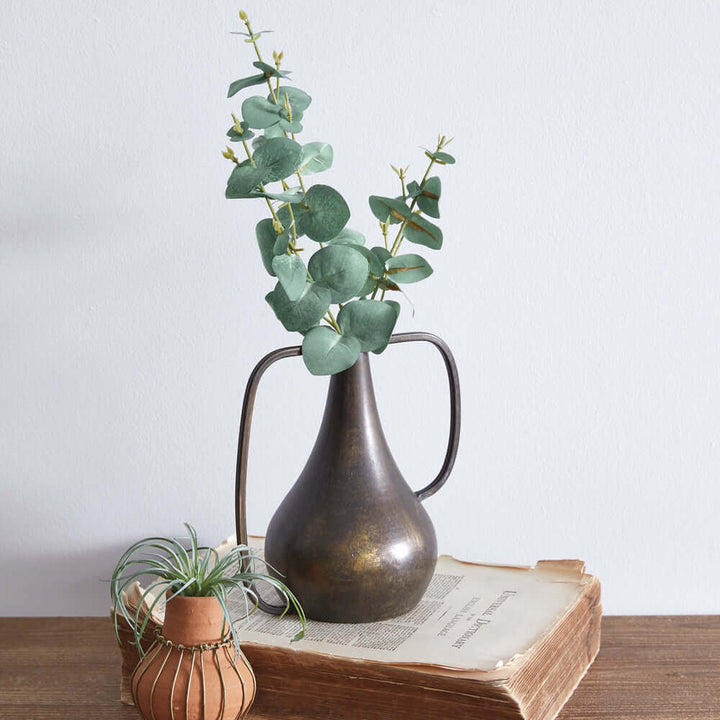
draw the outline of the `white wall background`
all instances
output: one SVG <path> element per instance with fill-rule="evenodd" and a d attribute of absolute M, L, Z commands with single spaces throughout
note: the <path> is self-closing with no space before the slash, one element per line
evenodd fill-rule
<path fill-rule="evenodd" d="M 437 331 L 456 353 L 463 390 L 463 431 L 456 471 L 444 490 L 427 502 L 443 552 L 479 560 L 525 563 L 548 557 L 582 557 L 603 582 L 607 613 L 720 613 L 718 517 L 720 466 L 720 50 L 720 4 L 707 2 L 462 2 L 365 0 L 358 3 L 247 0 L 256 29 L 275 28 L 261 43 L 267 54 L 282 48 L 296 85 L 313 95 L 302 140 L 326 140 L 335 148 L 335 167 L 322 178 L 343 192 L 353 211 L 351 226 L 374 235 L 367 195 L 396 192 L 390 162 L 423 172 L 422 150 L 441 132 L 455 136 L 456 167 L 442 169 L 444 249 L 431 258 L 436 275 L 409 291 L 418 311 L 413 319 L 407 305 L 398 329 Z M 258 260 L 253 225 L 265 214 L 259 201 L 225 201 L 224 134 L 242 100 L 225 100 L 228 82 L 251 73 L 252 49 L 229 31 L 240 29 L 236 3 L 3 0 L 0 30 L 0 548 L 0 614 L 105 614 L 108 576 L 121 549 L 145 534 L 178 533 L 189 519 L 208 543 L 231 533 L 236 435 L 244 383 L 260 355 L 293 342 L 262 300 L 271 285 Z M 289 361 L 266 374 L 258 401 L 250 482 L 251 530 L 259 534 L 301 467 L 319 422 L 326 380 L 309 377 L 298 362 Z M 383 421 L 397 460 L 415 488 L 435 473 L 444 450 L 448 408 L 442 365 L 431 349 L 401 347 L 373 361 Z"/>

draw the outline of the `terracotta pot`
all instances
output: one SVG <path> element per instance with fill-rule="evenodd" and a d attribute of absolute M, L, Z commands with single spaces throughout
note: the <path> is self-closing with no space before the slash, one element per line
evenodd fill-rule
<path fill-rule="evenodd" d="M 227 720 L 243 717 L 254 700 L 256 685 L 253 672 L 242 652 L 236 658 L 232 641 L 222 642 L 223 618 L 221 606 L 215 597 L 175 597 L 167 603 L 162 633 L 133 672 L 131 686 L 133 699 L 143 717 L 147 720 Z"/>

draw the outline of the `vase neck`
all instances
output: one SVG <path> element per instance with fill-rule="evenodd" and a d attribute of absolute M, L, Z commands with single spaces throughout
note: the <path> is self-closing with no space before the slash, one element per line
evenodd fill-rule
<path fill-rule="evenodd" d="M 167 602 L 162 633 L 167 640 L 189 646 L 219 642 L 222 638 L 224 626 L 223 610 L 215 596 L 205 597 L 193 597 L 177 596 Z"/>
<path fill-rule="evenodd" d="M 331 427 L 339 427 L 347 429 L 354 426 L 363 426 L 367 428 L 380 428 L 380 424 L 370 367 L 368 353 L 363 351 L 359 356 L 355 364 L 347 370 L 331 376 L 323 421 L 323 425 L 327 424 Z"/>

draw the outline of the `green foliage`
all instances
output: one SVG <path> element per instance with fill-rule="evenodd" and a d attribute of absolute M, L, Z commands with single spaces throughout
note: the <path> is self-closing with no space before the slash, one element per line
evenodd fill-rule
<path fill-rule="evenodd" d="M 352 366 L 360 352 L 382 352 L 387 345 L 399 314 L 400 304 L 385 299 L 385 293 L 400 291 L 400 285 L 418 282 L 433 274 L 430 264 L 418 254 L 398 254 L 404 240 L 436 250 L 444 244 L 442 230 L 427 218 L 440 218 L 441 179 L 429 174 L 435 165 L 454 165 L 455 158 L 444 150 L 451 140 L 439 135 L 436 148 L 424 152 L 430 163 L 421 179 L 406 183 L 408 168 L 393 168 L 400 180 L 400 195 L 370 195 L 370 209 L 380 226 L 383 243 L 367 249 L 364 235 L 346 227 L 351 212 L 340 192 L 323 183 L 306 187 L 303 178 L 328 170 L 333 164 L 333 148 L 326 142 L 299 143 L 295 136 L 304 129 L 301 122 L 313 99 L 305 92 L 286 83 L 288 73 L 280 70 L 283 53 L 273 53 L 274 67 L 263 61 L 257 41 L 262 33 L 253 33 L 248 18 L 241 16 L 248 32 L 244 34 L 259 58 L 253 65 L 260 73 L 237 80 L 230 86 L 229 97 L 249 88 L 266 84 L 268 96 L 248 96 L 241 104 L 241 121 L 233 114 L 234 125 L 226 133 L 231 142 L 241 143 L 248 159 L 239 161 L 229 146 L 223 155 L 235 163 L 225 191 L 228 198 L 263 198 L 272 217 L 257 223 L 256 236 L 264 268 L 278 283 L 265 298 L 286 330 L 304 333 L 303 358 L 312 374 L 333 374 Z M 303 236 L 321 245 L 316 251 L 299 246 Z M 300 255 L 308 250 L 311 254 L 306 266 Z M 339 304 L 335 315 L 330 306 Z M 252 139 L 252 154 L 246 141 Z M 297 178 L 290 188 L 289 177 Z M 267 187 L 278 182 L 281 187 Z"/>
<path fill-rule="evenodd" d="M 367 260 L 353 247 L 338 245 L 330 245 L 316 252 L 309 260 L 308 269 L 316 284 L 326 287 L 331 291 L 331 302 L 336 303 L 342 303 L 356 296 L 366 281 L 369 270 Z"/>
<path fill-rule="evenodd" d="M 122 554 L 114 570 L 110 584 L 110 590 L 116 634 L 119 640 L 118 618 L 122 616 L 133 631 L 135 644 L 142 658 L 144 654 L 140 641 L 146 631 L 152 611 L 163 601 L 170 602 L 177 596 L 216 597 L 222 608 L 227 636 L 232 636 L 237 654 L 239 646 L 233 620 L 228 611 L 226 600 L 229 592 L 242 592 L 248 613 L 258 605 L 257 596 L 251 584 L 257 581 L 262 581 L 274 587 L 285 601 L 285 613 L 292 607 L 297 613 L 302 627 L 292 640 L 298 640 L 304 635 L 306 624 L 305 615 L 297 599 L 285 584 L 273 576 L 259 571 L 260 566 L 270 567 L 246 545 L 237 545 L 222 557 L 212 548 L 200 546 L 195 529 L 187 523 L 189 548 L 177 538 L 149 537 L 135 543 Z M 154 578 L 144 592 L 136 612 L 130 612 L 123 599 L 123 593 L 136 581 L 148 575 Z M 141 608 L 147 603 L 150 609 L 145 617 L 141 617 Z"/>
<path fill-rule="evenodd" d="M 318 325 L 330 308 L 332 296 L 330 289 L 318 283 L 306 282 L 299 296 L 294 301 L 289 298 L 281 283 L 278 282 L 273 291 L 267 294 L 265 298 L 286 330 L 292 331 L 305 332 Z"/>
<path fill-rule="evenodd" d="M 415 254 L 406 254 L 388 258 L 385 264 L 389 277 L 397 283 L 412 283 L 420 281 L 430 276 L 433 271 L 431 267 L 424 258 Z"/>
<path fill-rule="evenodd" d="M 365 300 L 361 299 L 350 302 L 344 305 L 339 312 L 337 321 L 343 335 L 354 337 L 358 339 L 360 343 L 361 351 L 382 352 L 387 345 L 397 320 L 400 308 L 399 304 L 391 301 Z"/>
<path fill-rule="evenodd" d="M 313 328 L 305 335 L 302 345 L 303 358 L 306 366 L 313 375 L 326 375 L 338 373 L 351 367 L 356 361 L 361 351 L 361 343 L 356 337 L 340 335 L 332 328 L 325 326 L 318 326 Z"/>

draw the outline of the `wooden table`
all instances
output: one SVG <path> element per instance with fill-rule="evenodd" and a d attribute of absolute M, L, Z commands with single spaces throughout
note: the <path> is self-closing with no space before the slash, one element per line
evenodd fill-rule
<path fill-rule="evenodd" d="M 720 720 L 720 616 L 670 616 L 666 617 L 608 617 L 603 619 L 601 651 L 595 663 L 559 716 L 557 720 L 597 720 L 601 718 L 617 720 Z M 118 702 L 120 657 L 109 620 L 104 618 L 0 618 L 0 719 L 21 718 L 29 720 L 116 720 L 138 717 L 135 709 Z"/>

